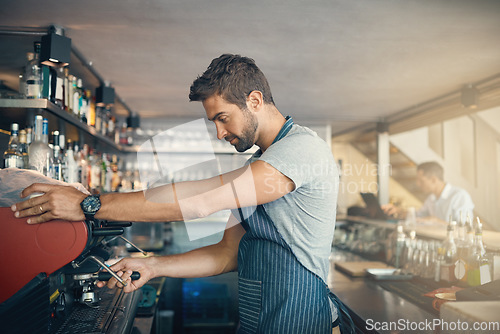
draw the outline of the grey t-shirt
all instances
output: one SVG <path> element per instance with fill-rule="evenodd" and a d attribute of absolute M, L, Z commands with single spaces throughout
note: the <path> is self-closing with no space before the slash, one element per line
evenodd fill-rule
<path fill-rule="evenodd" d="M 335 225 L 337 197 L 339 184 L 339 173 L 331 151 L 326 142 L 313 131 L 308 128 L 294 124 L 286 136 L 272 145 L 263 153 L 259 150 L 251 157 L 249 162 L 260 160 L 264 161 L 272 166 L 293 181 L 295 185 L 295 190 L 272 202 L 264 204 L 264 208 L 272 220 L 278 231 L 290 247 L 299 262 L 326 282 L 329 269 L 329 258 Z"/>

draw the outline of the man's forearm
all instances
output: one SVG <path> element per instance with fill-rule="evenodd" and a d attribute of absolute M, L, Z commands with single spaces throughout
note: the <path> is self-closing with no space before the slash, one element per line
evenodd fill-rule
<path fill-rule="evenodd" d="M 222 185 L 219 176 L 210 179 L 193 182 L 183 182 L 169 184 L 141 191 L 129 193 L 119 193 L 105 194 L 101 196 L 101 208 L 96 215 L 96 218 L 104 220 L 127 221 L 159 222 L 172 221 L 179 221 L 200 218 L 200 215 L 198 203 L 193 203 L 188 198 L 214 189 Z M 185 201 L 182 210 L 178 202 L 183 199 L 189 203 L 187 206 Z"/>
<path fill-rule="evenodd" d="M 151 263 L 154 267 L 155 276 L 160 277 L 190 278 L 199 277 L 205 277 L 217 275 L 227 272 L 233 271 L 237 269 L 237 259 L 222 255 L 224 252 L 217 243 L 215 244 L 190 251 L 186 253 L 180 254 L 157 257 L 153 258 Z"/>
<path fill-rule="evenodd" d="M 235 217 L 232 214 L 229 219 L 222 239 L 219 243 L 193 250 L 184 254 L 174 255 L 164 257 L 152 258 L 158 263 L 153 263 L 156 276 L 181 277 L 187 278 L 212 276 L 236 270 L 237 268 L 237 258 L 239 243 L 245 232 L 244 228 L 240 225 Z"/>
<path fill-rule="evenodd" d="M 117 193 L 105 194 L 101 196 L 101 209 L 96 213 L 96 218 L 103 220 L 146 222 L 155 222 L 180 221 L 184 219 L 177 201 L 165 203 L 157 203 L 146 200 L 143 191 L 128 193 Z"/>

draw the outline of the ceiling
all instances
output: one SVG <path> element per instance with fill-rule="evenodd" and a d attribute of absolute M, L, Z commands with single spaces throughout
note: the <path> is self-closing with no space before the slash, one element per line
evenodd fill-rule
<path fill-rule="evenodd" d="M 223 53 L 238 53 L 253 58 L 268 78 L 277 107 L 285 115 L 290 114 L 298 121 L 309 125 L 330 124 L 334 134 L 367 122 L 373 123 L 440 95 L 459 90 L 465 85 L 500 73 L 500 0 L 439 0 L 429 1 L 405 0 L 285 0 L 276 1 L 264 0 L 240 1 L 152 0 L 148 1 L 116 0 L 57 1 L 53 0 L 0 0 L 0 26 L 47 27 L 54 23 L 63 27 L 66 34 L 103 79 L 111 81 L 117 93 L 129 108 L 143 117 L 191 119 L 205 116 L 201 103 L 188 103 L 189 87 L 193 80 L 206 69 L 211 60 Z M 15 82 L 15 70 L 0 67 L 0 79 Z M 2 58 L 7 58 L 10 39 L 0 35 L 0 44 L 4 50 Z"/>

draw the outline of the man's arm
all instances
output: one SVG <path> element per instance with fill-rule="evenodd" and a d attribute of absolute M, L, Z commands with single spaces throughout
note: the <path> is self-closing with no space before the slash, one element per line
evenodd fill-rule
<path fill-rule="evenodd" d="M 212 276 L 236 270 L 237 268 L 237 255 L 239 243 L 245 231 L 241 225 L 232 214 L 229 219 L 222 239 L 219 243 L 193 250 L 189 252 L 181 254 L 165 256 L 153 257 L 143 259 L 125 258 L 113 265 L 111 269 L 117 272 L 128 284 L 124 288 L 125 292 L 130 292 L 139 288 L 153 278 L 158 277 L 174 277 L 183 278 Z M 98 283 L 99 288 L 105 285 L 112 289 L 118 282 L 112 277 L 107 283 L 103 282 Z M 141 274 L 141 279 L 132 282 L 129 278 L 133 271 L 139 271 Z"/>
<path fill-rule="evenodd" d="M 383 205 L 382 204 L 381 208 L 384 212 L 386 215 L 391 216 L 398 219 L 404 219 L 406 216 L 406 210 L 400 207 L 398 207 L 391 203 L 388 203 Z"/>
<path fill-rule="evenodd" d="M 220 210 L 251 206 L 271 202 L 294 190 L 295 186 L 291 180 L 264 161 L 257 161 L 247 166 L 239 169 L 207 180 L 184 182 L 159 187 L 151 190 L 122 194 L 113 193 L 101 195 L 101 209 L 96 213 L 96 218 L 103 220 L 160 222 L 169 221 L 179 221 L 205 217 Z M 29 223 L 40 223 L 54 219 L 71 220 L 81 220 L 85 218 L 79 204 L 87 196 L 72 187 L 41 184 L 33 184 L 21 192 L 23 198 L 40 191 L 45 194 L 16 204 L 12 208 L 15 212 L 16 217 L 25 217 L 32 216 Z"/>

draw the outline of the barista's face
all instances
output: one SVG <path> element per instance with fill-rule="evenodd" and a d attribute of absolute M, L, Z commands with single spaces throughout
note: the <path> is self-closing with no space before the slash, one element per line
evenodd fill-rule
<path fill-rule="evenodd" d="M 215 96 L 215 95 L 206 99 L 203 103 L 208 119 L 215 123 L 217 130 L 217 138 L 220 140 L 224 139 L 234 146 L 238 152 L 243 152 L 252 147 L 255 143 L 256 131 L 258 127 L 258 122 L 255 116 L 248 110 L 242 110 L 236 105 L 228 102 L 220 96 Z"/>
<path fill-rule="evenodd" d="M 422 170 L 418 170 L 417 173 L 416 184 L 424 193 L 428 194 L 432 193 L 435 187 L 435 177 L 433 176 L 426 176 L 423 172 Z"/>

